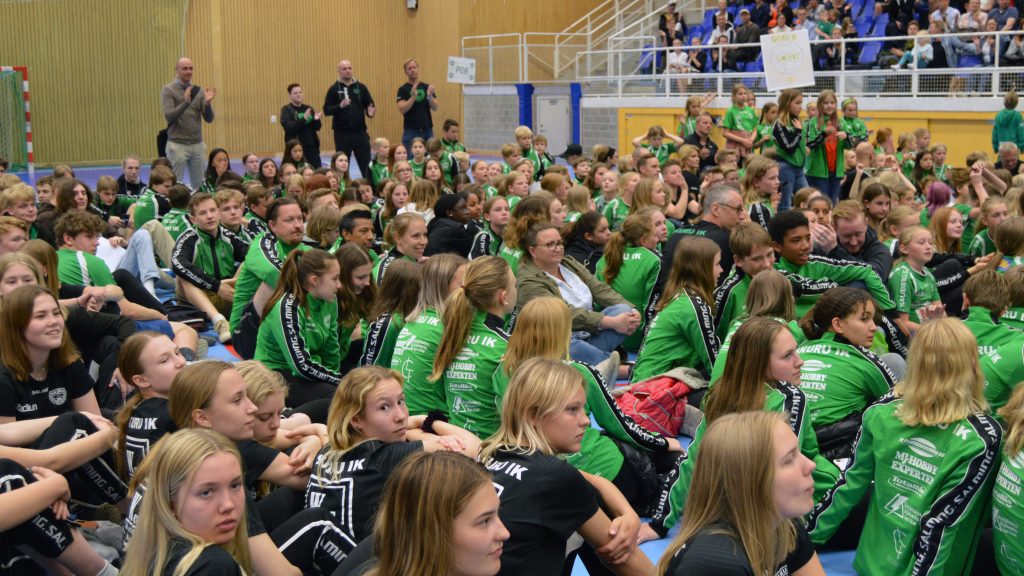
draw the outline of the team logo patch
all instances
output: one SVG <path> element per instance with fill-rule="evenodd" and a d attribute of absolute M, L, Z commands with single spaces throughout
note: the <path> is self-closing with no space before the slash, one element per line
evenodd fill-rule
<path fill-rule="evenodd" d="M 67 391 L 63 388 L 58 388 L 53 390 L 49 391 L 48 396 L 52 404 L 59 406 L 65 404 L 67 397 Z"/>

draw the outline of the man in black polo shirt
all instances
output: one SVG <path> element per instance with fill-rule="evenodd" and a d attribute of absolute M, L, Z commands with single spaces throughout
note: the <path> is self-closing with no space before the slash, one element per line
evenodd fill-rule
<path fill-rule="evenodd" d="M 698 117 L 695 124 L 695 128 L 693 133 L 684 139 L 684 143 L 697 147 L 700 155 L 700 171 L 703 172 L 706 168 L 716 166 L 715 157 L 719 147 L 712 141 L 710 136 L 713 124 L 711 116 L 707 112 L 703 112 Z"/>
<path fill-rule="evenodd" d="M 723 271 L 717 280 L 717 285 L 721 283 L 728 275 L 733 266 L 733 257 L 729 242 L 729 232 L 740 223 L 744 208 L 742 197 L 733 185 L 721 183 L 711 186 L 705 193 L 702 203 L 702 219 L 693 225 L 680 227 L 667 239 L 662 257 L 662 264 L 659 285 L 663 285 L 671 269 L 675 249 L 681 239 L 686 235 L 694 235 L 709 238 L 719 246 L 721 253 L 720 265 Z"/>
<path fill-rule="evenodd" d="M 338 64 L 339 79 L 327 90 L 323 108 L 324 115 L 333 116 L 332 125 L 335 143 L 335 150 L 346 153 L 350 159 L 354 155 L 362 177 L 368 179 L 370 171 L 370 143 L 365 118 L 375 116 L 375 104 L 368 88 L 354 78 L 351 61 L 343 60 Z"/>
<path fill-rule="evenodd" d="M 420 81 L 418 63 L 412 59 L 408 59 L 403 66 L 408 81 L 399 88 L 397 94 L 397 102 L 398 110 L 404 115 L 402 143 L 410 151 L 412 138 L 420 137 L 426 141 L 433 137 L 431 112 L 439 109 L 434 86 Z"/>

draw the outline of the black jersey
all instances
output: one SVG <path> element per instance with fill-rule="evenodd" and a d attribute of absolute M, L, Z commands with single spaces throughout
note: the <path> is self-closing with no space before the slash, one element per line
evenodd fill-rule
<path fill-rule="evenodd" d="M 676 552 L 665 571 L 666 576 L 756 576 L 738 539 L 723 530 L 707 528 L 703 530 Z M 811 560 L 815 551 L 809 536 L 800 522 L 794 522 L 797 534 L 796 547 L 775 570 L 774 576 L 788 576 L 794 574 Z"/>
<path fill-rule="evenodd" d="M 327 446 L 317 454 L 305 495 L 306 508 L 323 507 L 328 509 L 337 525 L 355 542 L 359 542 L 371 533 L 379 502 L 385 483 L 393 470 L 408 456 L 423 449 L 423 442 L 408 442 L 386 443 L 376 440 L 368 440 L 354 447 L 335 463 L 327 461 L 331 448 Z"/>
<path fill-rule="evenodd" d="M 540 576 L 561 574 L 565 557 L 566 539 L 598 511 L 597 493 L 578 471 L 561 459 L 540 453 L 526 454 L 509 451 L 498 451 L 486 464 L 498 492 L 501 505 L 499 515 L 512 537 L 504 544 L 500 574 L 515 575 L 530 573 Z"/>
<path fill-rule="evenodd" d="M 19 421 L 60 415 L 73 410 L 70 402 L 87 394 L 93 389 L 94 383 L 82 361 L 78 359 L 62 369 L 50 369 L 45 379 L 39 380 L 29 377 L 27 381 L 18 380 L 10 369 L 0 364 L 0 417 L 13 417 Z"/>
<path fill-rule="evenodd" d="M 217 545 L 208 545 L 204 549 L 185 572 L 185 576 L 234 576 L 242 574 L 239 564 L 225 549 Z M 172 576 L 183 558 L 191 549 L 191 544 L 183 539 L 175 539 L 171 544 L 165 565 L 161 572 L 162 576 Z"/>
<path fill-rule="evenodd" d="M 144 400 L 136 406 L 129 417 L 124 445 L 126 466 L 129 478 L 134 476 L 135 470 L 141 463 L 155 444 L 166 434 L 174 432 L 177 428 L 169 413 L 168 400 L 164 398 L 150 398 Z"/>
<path fill-rule="evenodd" d="M 280 452 L 252 440 L 247 440 L 236 443 L 242 458 L 243 467 L 244 483 L 249 495 L 255 498 L 258 492 L 258 484 L 263 473 L 271 464 Z"/>

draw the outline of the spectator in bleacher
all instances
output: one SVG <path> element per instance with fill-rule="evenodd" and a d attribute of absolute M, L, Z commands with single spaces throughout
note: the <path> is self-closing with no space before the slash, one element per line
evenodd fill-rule
<path fill-rule="evenodd" d="M 734 22 L 734 18 L 732 13 L 727 10 L 727 0 L 717 0 L 717 10 L 714 16 L 716 22 L 719 17 L 722 15 L 731 26 Z"/>
<path fill-rule="evenodd" d="M 889 0 L 888 7 L 889 20 L 885 32 L 886 36 L 895 36 L 910 35 L 909 26 L 914 17 L 914 5 L 913 0 Z"/>
<path fill-rule="evenodd" d="M 930 20 L 935 21 L 941 21 L 945 23 L 947 28 L 950 32 L 956 32 L 960 16 L 960 10 L 950 6 L 949 0 L 937 0 L 937 7 L 930 15 Z"/>
<path fill-rule="evenodd" d="M 979 49 L 982 56 L 984 66 L 992 66 L 994 63 L 994 55 L 998 52 L 997 43 L 997 37 L 994 32 L 998 31 L 999 27 L 998 21 L 994 18 L 990 17 L 986 23 L 984 31 L 994 33 L 982 37 L 974 37 L 973 41 Z"/>
<path fill-rule="evenodd" d="M 683 41 L 678 38 L 672 39 L 672 50 L 668 52 L 666 62 L 666 72 L 669 74 L 683 74 L 691 71 L 690 61 L 691 55 L 682 51 Z M 676 81 L 677 88 L 680 94 L 684 94 L 688 85 L 688 80 L 681 78 L 677 78 Z"/>
<path fill-rule="evenodd" d="M 740 11 L 740 24 L 736 30 L 735 35 L 735 42 L 739 44 L 758 44 L 761 32 L 761 28 L 755 23 L 752 20 L 751 12 L 745 8 Z M 750 63 L 756 60 L 761 49 L 757 46 L 737 48 L 731 51 L 726 59 L 725 64 L 726 68 L 734 70 L 738 70 L 738 64 L 743 63 Z"/>
<path fill-rule="evenodd" d="M 830 36 L 830 42 L 825 42 L 814 45 L 814 64 L 815 70 L 823 71 L 840 69 L 843 56 L 842 31 L 840 27 L 837 26 L 832 29 Z"/>
<path fill-rule="evenodd" d="M 915 37 L 915 46 L 911 50 L 905 51 L 899 62 L 891 67 L 895 70 L 905 67 L 911 69 L 928 67 L 934 57 L 934 51 L 927 31 L 919 31 Z"/>
<path fill-rule="evenodd" d="M 796 18 L 793 8 L 790 7 L 788 0 L 777 0 L 774 6 L 772 6 L 772 16 L 768 26 L 773 27 L 778 25 L 778 16 L 785 16 L 786 23 L 792 25 Z"/>
<path fill-rule="evenodd" d="M 793 24 L 793 29 L 803 29 L 812 34 L 816 26 L 815 22 L 809 18 L 807 8 L 801 7 L 796 10 L 796 18 Z M 880 7 L 880 3 L 875 5 Z"/>
<path fill-rule="evenodd" d="M 731 50 L 730 48 L 716 48 L 711 48 L 710 52 L 711 56 L 709 64 L 705 71 L 712 73 L 718 73 L 726 71 L 724 64 Z M 729 40 L 724 36 L 720 36 L 715 44 L 720 45 L 725 45 L 729 44 Z"/>
<path fill-rule="evenodd" d="M 836 22 L 842 22 L 843 19 L 848 18 L 853 19 L 854 17 L 852 5 L 844 0 L 832 0 L 831 4 L 833 9 L 839 12 L 839 16 Z"/>
<path fill-rule="evenodd" d="M 777 15 L 775 20 L 776 24 L 770 31 L 771 33 L 788 32 L 792 31 L 793 27 L 789 26 L 786 17 L 783 13 Z"/>
<path fill-rule="evenodd" d="M 980 0 L 968 0 L 964 13 L 959 16 L 956 23 L 956 31 L 961 33 L 980 32 L 984 30 L 989 16 L 980 9 Z M 957 67 L 960 56 L 965 54 L 974 55 L 980 55 L 980 41 L 976 42 L 971 38 L 950 37 L 944 41 L 947 59 L 951 67 Z"/>
<path fill-rule="evenodd" d="M 750 21 L 757 25 L 762 31 L 767 32 L 772 15 L 771 10 L 765 0 L 755 0 L 754 4 L 750 12 Z"/>
<path fill-rule="evenodd" d="M 719 37 L 723 37 L 727 38 L 727 43 L 733 43 L 735 33 L 732 25 L 726 17 L 721 13 L 716 13 L 716 26 L 712 31 L 708 39 L 708 44 L 710 47 L 719 43 Z"/>
<path fill-rule="evenodd" d="M 686 40 L 687 28 L 685 22 L 680 19 L 677 13 L 667 13 L 662 15 L 659 26 L 659 33 L 662 41 L 662 45 L 671 46 L 674 39 Z"/>
<path fill-rule="evenodd" d="M 1009 41 L 1006 51 L 1001 59 L 1001 64 L 1007 66 L 1019 66 L 1024 65 L 1024 34 L 1016 34 Z"/>
<path fill-rule="evenodd" d="M 1011 4 L 1009 0 L 998 0 L 998 6 L 988 13 L 988 19 L 996 21 L 996 29 L 1000 31 L 1010 31 L 1015 28 L 1019 15 L 1017 8 Z"/>

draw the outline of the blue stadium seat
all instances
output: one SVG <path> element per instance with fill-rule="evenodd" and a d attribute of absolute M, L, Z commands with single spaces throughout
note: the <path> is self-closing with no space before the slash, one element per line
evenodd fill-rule
<path fill-rule="evenodd" d="M 979 55 L 964 54 L 959 56 L 958 63 L 958 67 L 962 68 L 983 67 L 982 57 Z"/>
<path fill-rule="evenodd" d="M 877 64 L 877 60 L 882 44 L 880 41 L 870 41 L 872 42 L 867 42 L 862 45 L 858 62 L 862 65 L 867 66 L 873 66 Z"/>
<path fill-rule="evenodd" d="M 715 26 L 714 14 L 717 12 L 717 8 L 715 8 L 706 10 L 703 23 L 705 29 L 709 30 Z"/>
<path fill-rule="evenodd" d="M 749 64 L 746 71 L 749 72 L 764 72 L 763 57 L 763 53 L 759 53 L 758 57 L 753 63 Z"/>
<path fill-rule="evenodd" d="M 871 22 L 867 21 L 861 20 L 855 23 L 856 30 L 859 37 L 867 37 L 870 28 Z"/>
<path fill-rule="evenodd" d="M 704 34 L 705 29 L 703 25 L 698 24 L 694 25 L 688 26 L 687 33 L 687 39 L 688 41 L 694 37 L 702 38 Z"/>
<path fill-rule="evenodd" d="M 874 21 L 873 26 L 872 37 L 884 37 L 886 27 L 889 21 L 889 15 L 884 13 L 879 16 L 877 20 Z"/>

